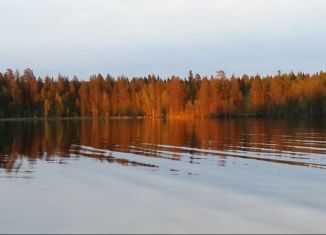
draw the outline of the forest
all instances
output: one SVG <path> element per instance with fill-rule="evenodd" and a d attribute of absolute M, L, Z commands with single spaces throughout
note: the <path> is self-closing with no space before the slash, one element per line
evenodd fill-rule
<path fill-rule="evenodd" d="M 203 76 L 189 72 L 188 76 L 184 78 L 173 76 L 163 79 L 155 75 L 149 75 L 145 77 L 134 77 L 129 79 L 125 76 L 113 77 L 108 74 L 105 78 L 100 74 L 93 75 L 87 80 L 79 80 L 76 76 L 71 79 L 69 77 L 60 75 L 56 78 L 47 76 L 43 78 L 34 76 L 32 69 L 25 69 L 22 74 L 9 69 L 4 73 L 0 73 L 0 118 L 62 118 L 85 117 L 99 117 L 103 118 L 118 117 L 220 117 L 226 118 L 250 116 L 287 118 L 292 117 L 326 116 L 326 73 L 321 71 L 312 75 L 300 72 L 296 73 L 279 73 L 269 76 L 262 76 L 258 75 L 252 76 L 245 75 L 238 77 L 234 75 L 227 77 L 223 71 L 219 71 L 215 76 Z"/>

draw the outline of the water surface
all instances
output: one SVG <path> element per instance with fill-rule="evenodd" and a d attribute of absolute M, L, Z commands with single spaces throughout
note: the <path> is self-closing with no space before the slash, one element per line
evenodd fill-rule
<path fill-rule="evenodd" d="M 326 204 L 324 199 L 326 192 L 326 123 L 320 120 L 302 121 L 259 120 L 211 120 L 207 119 L 191 120 L 171 120 L 151 119 L 149 120 L 103 120 L 0 122 L 0 232 L 7 233 L 70 233 L 92 233 L 105 232 L 122 233 L 181 232 L 185 233 L 228 232 L 234 233 L 245 232 L 290 232 L 325 232 Z"/>

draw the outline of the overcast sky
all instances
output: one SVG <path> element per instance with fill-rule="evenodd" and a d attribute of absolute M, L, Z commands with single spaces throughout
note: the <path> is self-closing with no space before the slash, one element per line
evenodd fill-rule
<path fill-rule="evenodd" d="M 140 76 L 154 73 L 165 77 L 173 74 L 185 76 L 191 68 L 194 73 L 211 75 L 222 68 L 228 74 L 273 74 L 280 70 L 284 72 L 292 71 L 315 72 L 326 69 L 326 0 L 123 0 L 0 0 L 0 69 L 3 73 L 8 68 L 23 70 L 26 66 L 32 69 L 37 76 L 56 76 L 60 73 L 71 76 L 75 74 L 84 79 L 95 73 L 109 73 L 115 76 L 122 74 L 129 76 Z"/>

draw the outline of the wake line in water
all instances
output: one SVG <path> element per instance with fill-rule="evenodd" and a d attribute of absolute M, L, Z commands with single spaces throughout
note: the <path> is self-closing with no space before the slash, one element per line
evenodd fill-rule
<path fill-rule="evenodd" d="M 227 160 L 227 158 L 237 158 L 289 165 L 311 167 L 315 168 L 326 169 L 326 164 L 324 164 L 324 154 L 286 151 L 281 151 L 270 149 L 251 148 L 258 151 L 250 151 L 250 146 L 246 151 L 238 150 L 217 150 L 205 149 L 186 147 L 166 145 L 142 143 L 139 146 L 131 145 L 126 148 L 120 148 L 120 150 L 118 145 L 114 150 L 102 149 L 80 145 L 73 145 L 69 152 L 77 156 L 82 156 L 91 157 L 103 160 L 105 159 L 109 162 L 113 162 L 125 165 L 148 167 L 155 168 L 167 168 L 171 171 L 180 171 L 176 169 L 176 164 L 173 164 L 167 167 L 167 162 L 178 161 L 185 163 L 188 158 L 190 164 L 204 164 L 206 160 L 214 160 L 214 157 L 218 157 L 218 160 Z M 311 162 L 314 161 L 322 161 L 321 163 Z M 178 165 L 182 167 L 184 165 Z"/>
<path fill-rule="evenodd" d="M 163 145 L 157 145 L 157 146 L 168 149 L 177 149 L 186 151 L 198 154 L 209 154 L 209 156 L 217 155 L 221 155 L 226 157 L 230 157 L 248 159 L 278 163 L 293 165 L 312 167 L 326 169 L 326 164 L 298 161 L 284 160 L 284 158 L 297 159 L 301 159 L 305 160 L 309 159 L 311 160 L 316 157 L 324 159 L 325 154 L 315 154 L 317 153 L 312 154 L 301 152 L 296 152 L 282 151 L 279 153 L 269 153 L 249 151 L 229 150 L 224 151 L 218 150 L 203 149 L 186 147 L 177 146 Z M 306 156 L 311 156 L 309 157 L 294 157 L 290 155 L 292 154 Z M 263 155 L 265 157 L 259 157 Z M 274 158 L 269 157 L 273 156 Z"/>
<path fill-rule="evenodd" d="M 77 148 L 75 149 L 70 149 L 70 154 L 72 154 L 77 157 L 81 155 L 82 156 L 104 160 L 105 160 L 111 163 L 118 163 L 122 165 L 142 166 L 145 167 L 155 168 L 159 167 L 153 164 L 142 163 L 137 161 L 130 160 L 122 158 L 118 158 L 113 156 L 113 152 L 109 151 L 86 146 L 78 145 L 74 145 L 72 146 Z"/>

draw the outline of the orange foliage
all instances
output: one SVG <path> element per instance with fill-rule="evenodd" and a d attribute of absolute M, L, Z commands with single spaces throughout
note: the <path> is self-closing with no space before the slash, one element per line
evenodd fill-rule
<path fill-rule="evenodd" d="M 59 75 L 57 79 L 46 77 L 44 79 L 35 77 L 32 70 L 26 69 L 21 76 L 18 71 L 14 73 L 9 68 L 3 76 L 0 72 L 0 118 L 27 117 L 88 117 L 137 116 L 159 117 L 164 116 L 199 116 L 204 117 L 211 116 L 232 117 L 247 115 L 274 116 L 289 116 L 326 115 L 326 76 L 324 72 L 317 73 L 313 75 L 298 73 L 278 74 L 274 76 L 261 77 L 257 75 L 253 77 L 245 75 L 241 78 L 234 76 L 228 78 L 220 73 L 214 77 L 202 77 L 196 73 L 195 78 L 191 71 L 186 79 L 175 76 L 164 80 L 154 75 L 129 79 L 125 76 L 121 76 L 115 79 L 108 75 L 105 80 L 101 74 L 91 76 L 89 81 L 80 81 L 75 77 L 71 80 L 67 77 Z"/>

